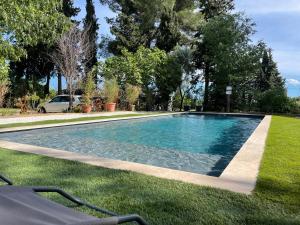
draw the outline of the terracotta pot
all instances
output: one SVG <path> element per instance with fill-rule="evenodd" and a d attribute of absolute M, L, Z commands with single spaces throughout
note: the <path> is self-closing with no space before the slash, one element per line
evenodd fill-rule
<path fill-rule="evenodd" d="M 110 112 L 114 112 L 116 108 L 116 103 L 106 103 L 105 105 L 106 111 Z"/>
<path fill-rule="evenodd" d="M 85 113 L 90 113 L 92 110 L 92 106 L 90 105 L 82 105 L 82 112 Z"/>

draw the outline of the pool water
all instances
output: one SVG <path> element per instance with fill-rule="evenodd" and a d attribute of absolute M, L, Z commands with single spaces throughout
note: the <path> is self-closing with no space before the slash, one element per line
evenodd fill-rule
<path fill-rule="evenodd" d="M 58 127 L 0 134 L 0 139 L 26 144 L 58 149 L 85 154 L 98 156 L 113 159 L 135 162 L 174 169 L 215 176 L 219 176 L 237 152 L 259 124 L 262 118 L 258 117 L 241 117 L 214 115 L 202 115 L 184 114 L 137 119 L 133 119 L 80 125 Z"/>

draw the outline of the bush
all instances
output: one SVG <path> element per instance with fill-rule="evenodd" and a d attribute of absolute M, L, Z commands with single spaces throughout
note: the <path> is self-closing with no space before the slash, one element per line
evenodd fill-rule
<path fill-rule="evenodd" d="M 83 89 L 84 89 L 83 102 L 83 103 L 87 105 L 91 105 L 92 104 L 92 100 L 91 100 L 93 96 L 92 96 L 95 90 L 96 86 L 95 82 L 94 81 L 93 74 L 91 73 L 89 73 L 86 78 L 85 83 Z"/>
<path fill-rule="evenodd" d="M 129 84 L 126 84 L 125 92 L 126 94 L 126 98 L 127 102 L 131 105 L 134 105 L 138 98 L 141 92 L 141 88 L 140 87 Z"/>
<path fill-rule="evenodd" d="M 282 88 L 274 88 L 264 92 L 258 96 L 258 106 L 261 112 L 270 113 L 289 113 L 291 110 L 291 102 L 289 98 L 286 93 L 286 90 Z"/>
<path fill-rule="evenodd" d="M 8 73 L 8 66 L 3 58 L 0 58 L 0 107 L 2 107 L 3 106 L 5 97 L 9 90 L 10 80 L 9 82 Z"/>
<path fill-rule="evenodd" d="M 103 93 L 106 98 L 106 102 L 109 103 L 114 103 L 116 102 L 119 95 L 119 86 L 116 79 L 114 77 L 113 79 L 107 80 L 105 80 L 104 85 Z"/>

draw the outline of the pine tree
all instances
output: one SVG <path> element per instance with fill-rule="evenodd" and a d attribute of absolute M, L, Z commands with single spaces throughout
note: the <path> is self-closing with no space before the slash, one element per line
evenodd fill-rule
<path fill-rule="evenodd" d="M 203 107 L 204 111 L 209 110 L 209 85 L 211 78 L 211 74 L 214 70 L 212 60 L 207 56 L 209 53 L 209 46 L 207 46 L 207 43 L 202 41 L 203 37 L 202 31 L 201 29 L 197 32 L 196 36 L 198 40 L 197 43 L 197 50 L 195 53 L 195 61 L 198 68 L 203 70 L 204 77 L 205 83 Z M 211 19 L 217 16 L 227 14 L 230 10 L 234 9 L 234 0 L 198 0 L 200 10 L 203 14 L 207 23 Z"/>
<path fill-rule="evenodd" d="M 179 29 L 179 25 L 178 20 L 176 14 L 176 12 L 172 10 L 166 8 L 162 14 L 161 17 L 160 24 L 158 28 L 158 32 L 156 45 L 159 49 L 164 50 L 167 52 L 169 52 L 177 45 L 180 40 L 181 36 Z"/>
<path fill-rule="evenodd" d="M 84 20 L 84 29 L 88 29 L 90 45 L 91 44 L 92 46 L 90 55 L 92 55 L 91 59 L 86 63 L 86 67 L 85 69 L 86 74 L 91 71 L 94 65 L 96 65 L 97 61 L 97 39 L 98 37 L 97 32 L 99 28 L 98 22 L 97 21 L 98 19 L 96 18 L 95 9 L 94 5 L 93 0 L 86 0 L 86 16 Z M 95 76 L 95 81 L 97 84 L 97 79 Z"/>

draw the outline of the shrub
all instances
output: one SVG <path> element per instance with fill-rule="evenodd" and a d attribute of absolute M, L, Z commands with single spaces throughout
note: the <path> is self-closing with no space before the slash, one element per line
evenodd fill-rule
<path fill-rule="evenodd" d="M 9 89 L 10 81 L 9 83 L 8 72 L 8 66 L 3 58 L 0 58 L 0 107 L 2 107 L 4 103 L 5 95 L 8 93 Z"/>
<path fill-rule="evenodd" d="M 84 93 L 83 98 L 83 103 L 87 105 L 91 105 L 92 104 L 92 100 L 91 100 L 93 96 L 92 96 L 95 90 L 96 86 L 95 81 L 94 83 L 93 75 L 92 73 L 88 73 L 88 75 L 87 75 L 83 89 Z"/>
<path fill-rule="evenodd" d="M 28 96 L 28 100 L 30 103 L 30 105 L 32 109 L 36 109 L 36 107 L 37 107 L 40 100 L 40 98 L 36 93 L 35 91 L 33 94 Z"/>
<path fill-rule="evenodd" d="M 107 80 L 105 80 L 104 85 L 103 93 L 106 98 L 106 102 L 109 103 L 115 103 L 119 95 L 119 86 L 116 79 L 114 77 L 113 79 Z"/>
<path fill-rule="evenodd" d="M 291 102 L 286 93 L 286 90 L 282 88 L 273 88 L 269 90 L 264 92 L 258 96 L 258 106 L 260 110 L 261 111 L 267 113 L 286 113 L 290 112 L 291 108 Z"/>
<path fill-rule="evenodd" d="M 126 99 L 129 104 L 132 105 L 136 102 L 141 92 L 141 88 L 140 87 L 129 84 L 126 84 L 125 93 L 126 91 Z"/>

